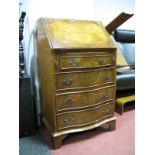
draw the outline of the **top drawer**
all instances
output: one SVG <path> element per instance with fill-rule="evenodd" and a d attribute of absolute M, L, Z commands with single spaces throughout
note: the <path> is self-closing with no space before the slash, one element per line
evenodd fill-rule
<path fill-rule="evenodd" d="M 112 57 L 113 58 L 111 54 L 106 54 L 108 55 L 93 55 L 89 56 L 85 55 L 79 56 L 81 55 L 75 56 L 60 56 L 60 69 L 75 69 L 90 68 L 99 67 L 108 66 L 112 66 L 114 65 L 113 61 Z"/>

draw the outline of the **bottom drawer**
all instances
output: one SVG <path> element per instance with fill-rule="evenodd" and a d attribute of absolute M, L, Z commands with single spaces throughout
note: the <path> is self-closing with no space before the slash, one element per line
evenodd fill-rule
<path fill-rule="evenodd" d="M 114 115 L 114 103 L 107 103 L 94 108 L 89 108 L 85 110 L 77 111 L 66 112 L 58 114 L 57 113 L 58 130 L 62 130 L 67 128 L 71 128 L 85 126 L 96 122 L 106 118 Z"/>

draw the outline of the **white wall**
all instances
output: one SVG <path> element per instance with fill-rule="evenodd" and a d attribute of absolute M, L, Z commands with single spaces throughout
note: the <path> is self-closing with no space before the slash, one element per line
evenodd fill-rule
<path fill-rule="evenodd" d="M 93 16 L 94 14 L 95 19 L 102 21 L 103 25 L 105 25 L 105 26 L 109 23 L 110 23 L 112 19 L 113 19 L 122 12 L 131 13 L 135 13 L 135 1 L 133 0 L 94 0 L 93 6 L 94 8 Z M 125 29 L 135 29 L 135 25 L 134 16 L 119 27 Z"/>
<path fill-rule="evenodd" d="M 39 114 L 40 110 L 39 102 L 40 102 L 39 94 L 38 89 L 39 91 L 39 85 L 37 75 L 36 53 L 35 31 L 35 23 L 38 18 L 43 17 L 63 18 L 80 19 L 84 19 L 97 20 L 102 21 L 105 26 L 120 13 L 123 11 L 127 12 L 134 13 L 134 0 L 124 0 L 126 1 L 120 0 L 42 0 L 21 0 L 19 1 L 23 3 L 21 8 L 19 9 L 22 11 L 26 11 L 27 15 L 25 20 L 24 37 L 24 49 L 28 74 L 31 76 L 33 85 L 33 92 L 36 96 L 37 106 L 37 110 Z M 126 24 L 123 24 L 122 27 L 133 29 L 134 27 L 134 20 L 130 20 L 130 22 L 126 22 Z"/>

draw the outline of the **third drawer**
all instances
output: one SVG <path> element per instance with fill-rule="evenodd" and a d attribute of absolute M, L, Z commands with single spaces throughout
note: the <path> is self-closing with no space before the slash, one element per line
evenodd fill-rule
<path fill-rule="evenodd" d="M 83 91 L 72 92 L 66 93 L 56 94 L 56 108 L 58 112 L 69 109 L 71 110 L 74 109 L 83 108 L 91 106 L 95 106 L 107 101 L 114 100 L 115 98 L 115 87 L 113 84 L 112 86 L 108 86 L 95 89 L 91 90 Z"/>

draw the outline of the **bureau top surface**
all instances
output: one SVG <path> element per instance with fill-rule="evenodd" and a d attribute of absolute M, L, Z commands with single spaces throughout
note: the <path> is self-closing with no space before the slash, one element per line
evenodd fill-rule
<path fill-rule="evenodd" d="M 41 24 L 43 24 L 49 41 L 51 46 L 51 48 L 58 49 L 65 49 L 88 48 L 115 48 L 115 45 L 113 44 L 109 35 L 105 29 L 101 22 L 95 21 L 82 20 L 62 19 L 45 18 L 41 18 Z"/>

